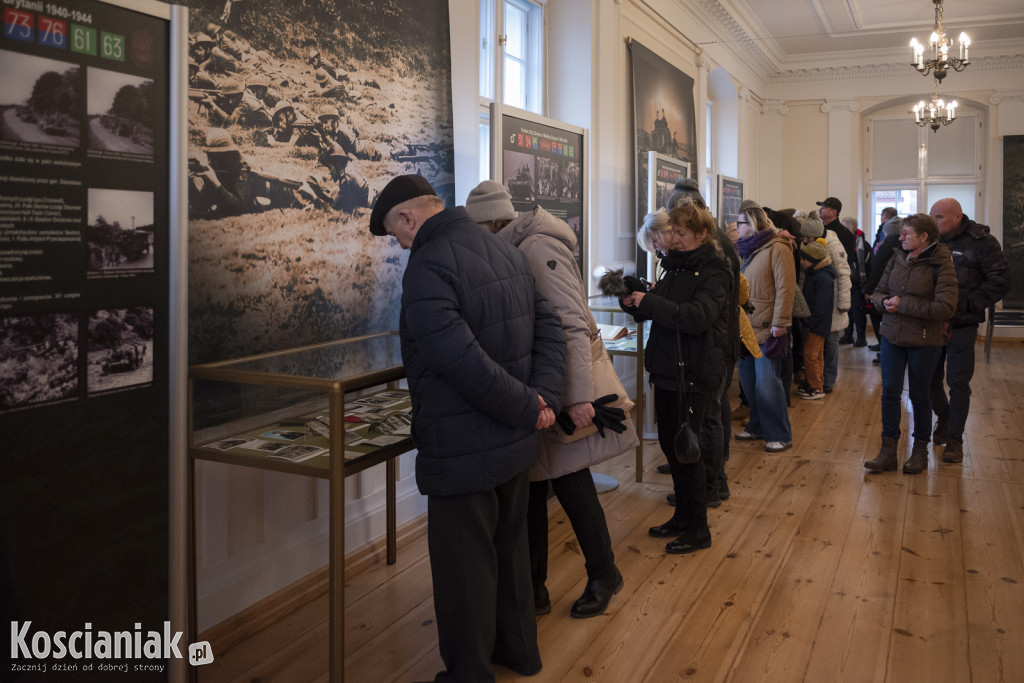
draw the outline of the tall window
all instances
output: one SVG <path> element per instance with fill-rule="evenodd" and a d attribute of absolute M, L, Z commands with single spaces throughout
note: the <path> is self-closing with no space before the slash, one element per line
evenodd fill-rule
<path fill-rule="evenodd" d="M 490 178 L 490 129 L 489 106 L 493 101 L 542 114 L 543 72 L 543 6 L 532 0 L 480 0 L 479 107 L 480 149 L 480 179 Z"/>
<path fill-rule="evenodd" d="M 934 133 L 927 127 L 920 128 L 902 111 L 906 106 L 900 106 L 900 115 L 876 115 L 869 121 L 869 149 L 868 182 L 870 194 L 871 228 L 877 230 L 882 208 L 894 206 L 901 217 L 918 212 L 927 213 L 936 200 L 948 197 L 957 198 L 965 214 L 975 219 L 979 192 L 982 187 L 982 118 L 978 113 L 961 110 L 958 120 Z"/>

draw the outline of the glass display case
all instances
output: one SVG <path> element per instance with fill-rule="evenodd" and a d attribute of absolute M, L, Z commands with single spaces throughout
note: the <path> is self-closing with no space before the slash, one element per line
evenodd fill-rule
<path fill-rule="evenodd" d="M 631 317 L 623 312 L 616 297 L 606 296 L 589 297 L 588 303 L 590 310 L 595 313 L 619 314 L 630 318 L 630 322 L 627 326 L 629 333 L 623 337 L 611 340 L 604 339 L 604 345 L 610 357 L 621 356 L 634 359 L 636 378 L 636 396 L 634 400 L 634 422 L 640 442 L 636 448 L 636 472 L 635 477 L 637 482 L 643 482 L 643 446 L 646 414 L 645 401 L 644 345 L 650 328 L 643 322 L 638 324 L 631 321 Z"/>
<path fill-rule="evenodd" d="M 398 333 L 387 332 L 191 367 L 189 374 L 189 501 L 191 536 L 190 617 L 193 639 L 196 633 L 196 534 L 195 513 L 196 461 L 211 461 L 321 478 L 329 480 L 329 557 L 330 681 L 344 680 L 344 541 L 345 477 L 381 463 L 386 465 L 387 563 L 396 562 L 395 499 L 396 457 L 414 448 L 410 437 L 411 408 L 408 392 L 401 385 L 404 375 Z"/>

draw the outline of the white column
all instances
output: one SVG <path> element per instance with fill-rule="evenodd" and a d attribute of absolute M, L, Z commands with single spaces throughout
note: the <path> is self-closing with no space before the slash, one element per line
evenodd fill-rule
<path fill-rule="evenodd" d="M 760 196 L 756 197 L 762 204 L 776 208 L 782 208 L 786 204 L 783 196 L 783 174 L 779 173 L 783 157 L 783 143 L 782 117 L 788 113 L 789 109 L 785 102 L 780 100 L 766 100 L 761 105 L 760 130 L 762 143 L 761 160 L 761 177 Z"/>
<path fill-rule="evenodd" d="M 853 114 L 861 108 L 856 100 L 845 100 L 827 99 L 821 107 L 821 111 L 829 115 L 828 132 L 828 176 L 827 181 L 828 195 L 839 198 L 844 204 L 844 214 L 857 215 L 858 198 L 859 196 L 854 173 L 855 161 L 860 158 L 860 151 L 857 146 L 858 138 Z"/>

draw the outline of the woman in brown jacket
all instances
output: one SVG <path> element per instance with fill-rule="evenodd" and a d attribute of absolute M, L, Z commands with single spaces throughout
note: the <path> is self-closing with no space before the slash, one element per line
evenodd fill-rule
<path fill-rule="evenodd" d="M 905 219 L 900 234 L 902 249 L 893 255 L 872 295 L 874 309 L 884 311 L 881 327 L 882 411 L 882 445 L 878 456 L 864 464 L 870 470 L 877 472 L 898 469 L 897 447 L 900 436 L 901 402 L 904 374 L 909 374 L 909 394 L 914 413 L 913 445 L 911 456 L 903 466 L 904 473 L 915 474 L 927 469 L 928 445 L 932 428 L 930 382 L 944 342 L 944 325 L 955 313 L 958 290 L 957 280 L 950 252 L 939 240 L 937 223 L 929 214 L 918 213 Z"/>

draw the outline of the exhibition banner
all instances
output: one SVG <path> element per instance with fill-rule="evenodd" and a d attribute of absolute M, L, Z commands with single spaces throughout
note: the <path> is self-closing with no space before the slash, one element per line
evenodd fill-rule
<path fill-rule="evenodd" d="M 641 225 L 646 214 L 658 208 L 648 206 L 648 151 L 653 151 L 694 164 L 697 162 L 696 129 L 694 102 L 694 79 L 687 75 L 635 40 L 629 40 L 632 60 L 636 175 L 637 227 Z M 646 257 L 638 247 L 637 256 L 638 275 L 652 277 L 645 269 Z"/>
<path fill-rule="evenodd" d="M 370 209 L 377 195 L 392 177 L 415 172 L 425 177 L 449 206 L 455 206 L 448 0 L 358 2 L 354 0 L 227 2 L 223 0 L 190 0 L 188 121 L 189 301 L 189 362 L 195 365 L 398 328 L 402 278 L 408 256 L 391 237 L 374 237 L 368 232 Z"/>
<path fill-rule="evenodd" d="M 168 611 L 168 301 L 169 179 L 168 175 L 169 25 L 166 6 L 161 17 L 92 0 L 51 3 L 3 0 L 4 28 L 0 44 L 0 317 L 0 428 L 6 436 L 0 459 L 0 624 L 21 620 L 48 632 L 72 631 L 87 622 L 109 631 L 163 625 Z"/>
<path fill-rule="evenodd" d="M 585 253 L 586 219 L 584 202 L 586 133 L 583 129 L 507 106 L 491 104 L 493 177 L 503 184 L 511 195 L 514 208 L 520 213 L 530 211 L 539 206 L 558 218 L 567 222 L 576 236 L 577 244 L 574 252 L 581 275 L 586 272 Z"/>
<path fill-rule="evenodd" d="M 743 184 L 742 180 L 719 174 L 717 180 L 718 210 L 717 214 L 720 226 L 724 228 L 737 220 L 743 199 Z"/>
<path fill-rule="evenodd" d="M 1002 302 L 1003 307 L 1009 309 L 1024 309 L 1024 135 L 1003 136 L 1003 233 L 1002 246 L 1008 262 L 1012 285 L 1010 291 Z"/>

